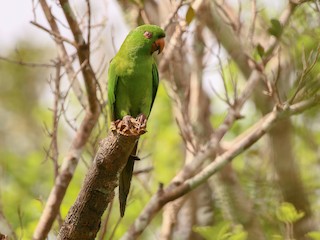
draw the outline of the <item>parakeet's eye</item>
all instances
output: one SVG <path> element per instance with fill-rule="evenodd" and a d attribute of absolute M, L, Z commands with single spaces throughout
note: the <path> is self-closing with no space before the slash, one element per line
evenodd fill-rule
<path fill-rule="evenodd" d="M 144 33 L 144 37 L 148 39 L 152 38 L 152 33 L 147 31 L 145 32 Z"/>

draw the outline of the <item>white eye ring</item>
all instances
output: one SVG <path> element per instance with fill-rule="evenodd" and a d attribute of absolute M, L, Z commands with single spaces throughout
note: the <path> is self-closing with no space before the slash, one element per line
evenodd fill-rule
<path fill-rule="evenodd" d="M 144 37 L 148 39 L 152 38 L 152 33 L 147 31 L 144 32 Z"/>

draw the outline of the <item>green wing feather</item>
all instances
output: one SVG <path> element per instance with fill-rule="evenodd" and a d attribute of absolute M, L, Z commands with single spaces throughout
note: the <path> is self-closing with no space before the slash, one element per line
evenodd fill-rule
<path fill-rule="evenodd" d="M 108 99 L 109 111 L 110 117 L 112 121 L 116 120 L 115 111 L 116 96 L 115 95 L 119 78 L 116 74 L 114 70 L 114 64 L 113 66 L 112 61 L 111 59 L 110 65 L 108 77 Z"/>
<path fill-rule="evenodd" d="M 159 81 L 159 76 L 157 67 L 156 63 L 153 63 L 152 66 L 152 76 L 153 80 L 152 91 L 152 100 L 150 108 L 150 112 L 151 111 L 156 95 L 158 89 Z"/>

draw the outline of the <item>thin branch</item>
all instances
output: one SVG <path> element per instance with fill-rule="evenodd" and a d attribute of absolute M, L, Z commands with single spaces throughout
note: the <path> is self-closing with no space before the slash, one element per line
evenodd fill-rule
<path fill-rule="evenodd" d="M 235 32 L 239 32 L 240 30 L 241 23 L 240 22 L 241 4 L 238 2 L 239 6 L 239 13 L 237 14 L 234 13 L 229 5 L 224 2 L 225 3 L 220 4 L 216 1 L 214 1 L 214 5 L 222 12 L 228 22 L 226 21 L 225 23 L 231 26 L 232 28 Z"/>
<path fill-rule="evenodd" d="M 167 188 L 163 189 L 153 196 L 149 202 L 130 228 L 121 239 L 126 240 L 137 239 L 156 214 L 165 204 L 178 198 L 188 193 L 206 181 L 228 163 L 251 146 L 269 131 L 276 122 L 289 117 L 293 115 L 301 113 L 311 108 L 320 104 L 320 96 L 316 96 L 310 99 L 293 105 L 284 110 L 274 108 L 274 110 L 265 116 L 250 129 L 249 129 L 240 136 L 238 141 L 229 149 L 221 155 L 217 156 L 215 160 L 208 165 L 194 177 L 188 179 L 184 182 L 179 184 L 170 184 Z M 216 146 L 212 143 L 216 141 L 211 141 L 206 146 L 203 152 L 199 152 L 193 159 L 192 162 L 201 162 L 210 156 Z"/>
<path fill-rule="evenodd" d="M 32 6 L 33 18 L 35 22 L 37 18 L 36 15 L 36 10 L 37 6 L 39 3 L 38 1 L 35 5 L 35 0 L 32 0 Z"/>
<path fill-rule="evenodd" d="M 56 38 L 60 40 L 68 43 L 73 46 L 77 48 L 77 46 L 75 42 L 68 39 L 64 37 L 58 33 L 55 32 L 51 30 L 46 28 L 40 24 L 36 22 L 32 21 L 30 21 L 31 24 L 43 30 L 51 35 Z"/>
<path fill-rule="evenodd" d="M 212 150 L 212 154 L 216 151 L 219 146 L 219 142 L 231 127 L 235 121 L 241 118 L 240 112 L 242 108 L 245 103 L 251 96 L 256 86 L 259 82 L 261 77 L 259 71 L 253 71 L 251 76 L 247 82 L 245 87 L 243 91 L 233 106 L 229 108 L 228 112 L 222 124 L 216 129 L 214 134 L 210 141 L 212 146 L 216 146 Z M 177 175 L 175 178 L 184 180 L 192 176 L 195 170 L 199 169 L 203 162 L 201 161 L 192 160 L 189 164 L 186 164 L 183 168 Z M 204 152 L 205 146 L 201 148 L 200 152 Z"/>
<path fill-rule="evenodd" d="M 164 26 L 162 26 L 165 31 L 166 31 L 169 26 L 172 22 L 173 20 L 176 16 L 178 11 L 181 7 L 183 4 L 183 0 L 179 0 L 176 4 L 175 8 L 174 9 L 169 16 L 166 21 L 163 25 Z"/>
<path fill-rule="evenodd" d="M 257 11 L 256 0 L 251 0 L 252 4 L 251 5 L 251 12 L 252 18 L 250 27 L 249 32 L 248 38 L 250 39 L 251 44 L 252 46 L 254 42 L 253 40 L 255 32 L 256 20 L 257 15 Z"/>
<path fill-rule="evenodd" d="M 220 69 L 220 73 L 222 80 L 224 88 L 225 97 L 225 101 L 229 107 L 230 105 L 231 107 L 230 97 L 229 99 L 228 89 L 226 81 L 226 76 L 223 65 L 221 59 L 221 58 L 218 53 L 217 55 L 218 63 L 220 68 L 218 69 Z"/>
<path fill-rule="evenodd" d="M 27 62 L 20 60 L 15 60 L 0 56 L 0 60 L 2 60 L 10 63 L 17 64 L 22 66 L 31 67 L 40 67 L 51 68 L 55 68 L 56 66 L 55 64 L 51 64 L 37 63 Z"/>
<path fill-rule="evenodd" d="M 288 99 L 288 103 L 291 104 L 293 103 L 298 94 L 302 89 L 304 85 L 306 78 L 315 66 L 319 59 L 320 53 L 320 47 L 319 45 L 316 51 L 316 54 L 314 58 L 311 63 L 312 54 L 313 56 L 312 51 L 310 54 L 308 58 L 308 61 L 303 61 L 305 62 L 304 64 L 302 73 L 301 73 L 298 81 L 298 85 L 296 88 L 296 90 L 292 96 Z"/>
<path fill-rule="evenodd" d="M 89 51 L 89 54 L 88 59 L 90 59 L 90 53 L 91 37 L 91 7 L 90 0 L 86 0 L 88 12 L 88 18 L 87 22 L 88 20 L 87 25 L 88 23 L 87 29 L 88 27 L 87 34 L 87 43 Z"/>
<path fill-rule="evenodd" d="M 56 43 L 58 49 L 58 53 L 60 60 L 62 63 L 65 69 L 68 76 L 69 81 L 72 81 L 71 80 L 75 74 L 74 71 L 71 60 L 70 60 L 67 52 L 62 40 L 58 38 L 55 37 L 54 39 Z M 39 0 L 41 6 L 43 11 L 52 31 L 61 36 L 58 26 L 56 22 L 56 18 L 53 15 L 50 8 L 45 0 Z M 80 85 L 78 79 L 72 83 L 72 88 L 77 98 L 83 107 L 85 108 L 87 104 L 87 100 L 86 100 Z"/>
<path fill-rule="evenodd" d="M 89 106 L 86 109 L 86 113 L 79 128 L 78 128 L 75 136 L 71 144 L 70 148 L 63 161 L 60 172 L 51 191 L 40 219 L 33 235 L 34 240 L 46 238 L 59 211 L 60 206 L 80 158 L 83 148 L 87 142 L 94 127 L 98 119 L 100 111 L 99 103 L 96 96 L 96 78 L 92 68 L 91 68 L 89 56 L 89 50 L 84 40 L 78 24 L 71 9 L 68 1 L 60 1 L 71 30 L 72 30 L 77 46 L 78 46 L 77 53 L 79 59 L 80 65 L 84 64 L 86 66 L 81 68 L 86 86 Z M 61 62 L 63 63 L 74 90 L 81 104 L 85 107 L 82 91 L 78 84 L 78 80 L 73 82 L 73 78 L 77 75 L 73 69 L 62 41 L 56 38 L 55 38 L 59 51 Z M 47 19 L 53 31 L 59 33 L 59 30 L 56 21 L 51 12 L 50 8 L 45 0 L 40 0 L 40 3 Z"/>
<path fill-rule="evenodd" d="M 168 69 L 169 65 L 169 60 L 172 58 L 173 54 L 178 47 L 179 40 L 184 32 L 186 31 L 187 24 L 183 21 L 180 21 L 178 25 L 176 26 L 175 30 L 170 39 L 170 41 L 167 45 L 166 49 L 165 49 L 162 58 L 161 56 L 161 60 L 159 63 L 159 72 L 164 72 Z"/>
<path fill-rule="evenodd" d="M 68 0 L 60 0 L 61 5 L 65 16 L 67 20 L 74 37 L 75 41 L 79 47 L 77 53 L 81 65 L 84 61 L 88 61 L 86 67 L 82 69 L 82 73 L 84 78 L 85 83 L 89 102 L 89 110 L 91 114 L 95 114 L 99 115 L 100 110 L 98 101 L 96 95 L 96 84 L 97 80 L 91 65 L 90 62 L 90 52 L 89 45 L 85 41 L 81 30 L 72 9 Z"/>
<path fill-rule="evenodd" d="M 59 157 L 58 142 L 57 138 L 58 132 L 58 127 L 60 115 L 58 112 L 59 112 L 60 91 L 60 73 L 61 67 L 60 63 L 61 62 L 57 63 L 56 75 L 54 81 L 54 87 L 55 85 L 54 92 L 54 96 L 53 117 L 53 124 L 51 137 L 52 145 L 52 158 L 51 156 L 54 166 L 54 174 L 55 178 L 58 176 L 59 172 L 58 155 Z"/>
<path fill-rule="evenodd" d="M 294 3 L 291 1 L 289 1 L 287 6 L 280 16 L 279 21 L 283 29 L 288 25 L 290 19 L 295 10 L 298 5 Z M 265 58 L 264 63 L 266 63 L 266 62 L 272 54 L 275 48 L 279 45 L 280 41 L 280 37 L 277 38 L 273 37 L 274 38 L 270 38 L 268 46 L 265 51 L 267 53 Z M 282 31 L 281 33 L 283 33 L 283 30 Z"/>
<path fill-rule="evenodd" d="M 250 76 L 252 70 L 252 66 L 250 64 L 250 60 L 247 54 L 243 49 L 245 49 L 238 36 L 228 24 L 224 20 L 216 8 L 212 6 L 211 2 L 207 1 L 200 0 L 196 0 L 193 5 L 194 8 L 197 9 L 196 14 L 197 18 L 208 27 L 209 30 L 215 35 L 217 39 L 227 51 L 231 57 L 236 63 L 246 78 Z"/>
<path fill-rule="evenodd" d="M 19 221 L 19 225 L 20 229 L 21 229 L 19 238 L 22 239 L 23 239 L 24 232 L 23 219 L 22 221 L 23 217 L 23 212 L 21 211 L 21 207 L 19 206 L 17 210 L 18 217 Z"/>
<path fill-rule="evenodd" d="M 115 233 L 121 221 L 121 218 L 119 218 L 116 223 L 111 233 L 109 240 L 113 240 L 115 235 Z"/>

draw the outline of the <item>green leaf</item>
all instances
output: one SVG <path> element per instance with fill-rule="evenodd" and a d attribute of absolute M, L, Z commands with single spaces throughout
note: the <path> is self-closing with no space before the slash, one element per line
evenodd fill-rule
<path fill-rule="evenodd" d="M 245 232 L 242 225 L 236 225 L 232 235 L 229 239 L 230 240 L 246 240 L 248 237 L 248 235 L 246 231 Z"/>
<path fill-rule="evenodd" d="M 314 240 L 320 240 L 320 232 L 318 231 L 314 231 L 310 232 L 306 235 L 309 237 Z"/>
<path fill-rule="evenodd" d="M 229 234 L 230 228 L 231 228 L 229 223 L 225 222 L 220 222 L 220 223 L 214 226 L 208 227 L 204 227 L 194 226 L 193 229 L 194 232 L 198 233 L 204 238 L 208 240 L 212 239 L 221 240 L 227 240 L 230 236 L 230 232 Z"/>
<path fill-rule="evenodd" d="M 204 227 L 194 226 L 193 229 L 193 231 L 201 235 L 203 238 L 208 239 L 210 239 L 208 238 L 212 235 L 210 234 L 213 234 L 213 228 L 211 227 Z"/>
<path fill-rule="evenodd" d="M 274 36 L 278 38 L 280 37 L 283 29 L 281 23 L 280 24 L 279 20 L 275 19 L 271 19 L 271 26 L 268 30 L 269 33 Z"/>
<path fill-rule="evenodd" d="M 220 222 L 220 223 L 214 226 L 210 227 L 193 227 L 193 231 L 198 233 L 204 238 L 208 240 L 214 239 L 217 240 L 246 240 L 247 238 L 247 232 L 244 231 L 242 225 L 236 225 L 232 230 L 231 225 L 231 224 L 227 222 Z"/>
<path fill-rule="evenodd" d="M 279 235 L 272 235 L 272 240 L 284 240 L 283 236 Z"/>
<path fill-rule="evenodd" d="M 259 43 L 256 48 L 258 53 L 261 58 L 265 55 L 265 51 L 263 47 L 262 47 Z"/>
<path fill-rule="evenodd" d="M 195 12 L 194 10 L 190 5 L 186 14 L 186 21 L 188 25 L 191 23 L 195 16 Z"/>
<path fill-rule="evenodd" d="M 292 204 L 287 202 L 283 202 L 279 207 L 276 212 L 276 215 L 279 221 L 286 223 L 293 223 L 297 221 L 303 217 L 305 215 L 304 212 L 298 211 L 295 208 Z"/>

